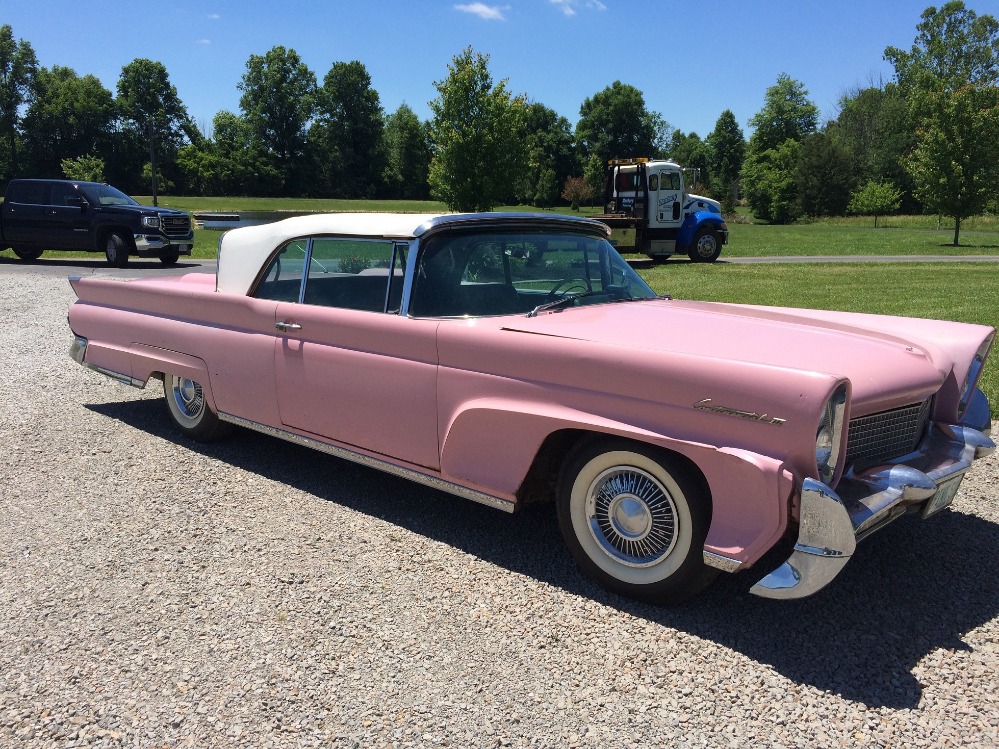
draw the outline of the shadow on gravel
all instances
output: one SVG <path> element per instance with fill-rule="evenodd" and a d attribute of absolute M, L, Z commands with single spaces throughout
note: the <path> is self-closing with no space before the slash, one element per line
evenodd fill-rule
<path fill-rule="evenodd" d="M 709 589 L 681 607 L 659 608 L 614 596 L 582 577 L 561 542 L 552 505 L 535 505 L 510 515 L 295 445 L 241 429 L 227 442 L 206 445 L 185 441 L 173 429 L 161 400 L 87 405 L 90 410 L 227 463 L 452 546 L 501 567 L 659 624 L 668 629 L 680 630 L 733 649 L 791 679 L 872 707 L 917 708 L 923 687 L 911 673 L 920 660 L 937 649 L 968 649 L 961 637 L 999 614 L 999 525 L 960 512 L 946 511 L 927 521 L 904 518 L 860 545 L 854 558 L 831 586 L 808 599 L 790 602 L 763 600 L 747 593 L 753 583 L 784 559 L 776 552 L 750 570 L 733 576 L 721 575 Z"/>

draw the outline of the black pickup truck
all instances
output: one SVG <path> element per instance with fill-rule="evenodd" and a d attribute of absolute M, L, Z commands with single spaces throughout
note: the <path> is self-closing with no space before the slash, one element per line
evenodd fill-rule
<path fill-rule="evenodd" d="M 110 265 L 124 268 L 130 255 L 159 258 L 165 266 L 176 263 L 180 255 L 190 255 L 193 247 L 193 230 L 190 214 L 177 210 L 144 206 L 113 187 L 98 183 L 50 179 L 16 179 L 9 182 L 0 213 L 0 250 L 10 247 L 22 260 L 35 260 L 46 250 L 104 252 Z"/>

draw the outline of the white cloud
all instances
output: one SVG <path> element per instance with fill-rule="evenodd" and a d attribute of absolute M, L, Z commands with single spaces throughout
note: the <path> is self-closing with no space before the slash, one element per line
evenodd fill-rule
<path fill-rule="evenodd" d="M 217 13 L 212 13 L 207 16 L 208 20 L 216 21 L 221 19 L 221 15 Z"/>
<path fill-rule="evenodd" d="M 198 39 L 195 43 L 200 46 L 209 46 L 211 45 L 211 41 L 212 40 L 203 38 L 202 39 Z"/>
<path fill-rule="evenodd" d="M 598 11 L 605 11 L 608 7 L 600 0 L 549 0 L 550 3 L 556 7 L 567 17 L 576 16 L 578 7 L 583 7 L 587 9 Z"/>
<path fill-rule="evenodd" d="M 511 6 L 490 6 L 480 2 L 466 4 L 457 4 L 453 6 L 458 11 L 475 15 L 484 20 L 505 20 L 504 12 L 509 10 Z"/>

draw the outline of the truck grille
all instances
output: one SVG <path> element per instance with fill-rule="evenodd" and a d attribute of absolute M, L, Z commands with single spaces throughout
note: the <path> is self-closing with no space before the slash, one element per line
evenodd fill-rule
<path fill-rule="evenodd" d="M 847 465 L 858 460 L 876 463 L 905 455 L 915 450 L 924 434 L 929 419 L 931 399 L 921 403 L 850 420 L 846 459 Z"/>
<path fill-rule="evenodd" d="M 187 214 L 175 216 L 171 215 L 161 217 L 161 225 L 163 233 L 170 237 L 187 237 L 191 230 L 191 224 L 190 217 Z"/>

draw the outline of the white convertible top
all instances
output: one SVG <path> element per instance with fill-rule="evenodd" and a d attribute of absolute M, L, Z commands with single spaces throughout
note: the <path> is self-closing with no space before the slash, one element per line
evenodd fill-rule
<path fill-rule="evenodd" d="M 246 294 L 259 273 L 263 264 L 278 247 L 293 239 L 312 236 L 346 236 L 391 239 L 409 239 L 414 237 L 418 228 L 442 214 L 345 213 L 341 214 L 319 214 L 294 217 L 272 223 L 234 229 L 223 235 L 220 244 L 218 259 L 217 291 L 237 294 Z"/>

